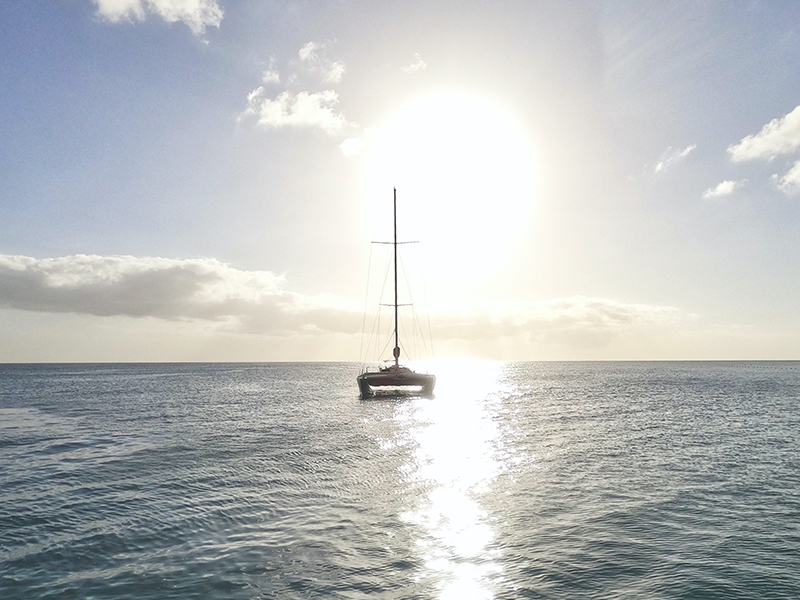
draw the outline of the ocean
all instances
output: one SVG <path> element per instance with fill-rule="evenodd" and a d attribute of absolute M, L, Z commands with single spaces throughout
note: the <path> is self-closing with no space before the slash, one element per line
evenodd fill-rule
<path fill-rule="evenodd" d="M 190 599 L 333 598 L 428 599 L 792 599 L 800 597 L 800 362 L 714 362 L 506 363 L 441 361 L 435 398 L 358 399 L 355 364 L 168 364 L 0 365 L 0 599 Z"/>

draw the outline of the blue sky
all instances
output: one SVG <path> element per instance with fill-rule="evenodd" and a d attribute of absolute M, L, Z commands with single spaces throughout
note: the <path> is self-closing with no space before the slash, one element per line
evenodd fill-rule
<path fill-rule="evenodd" d="M 800 328 L 796 323 L 800 240 L 800 124 L 800 15 L 792 2 L 400 2 L 273 2 L 206 0 L 67 0 L 11 4 L 0 17 L 0 310 L 0 361 L 142 360 L 358 360 L 370 241 L 384 236 L 393 185 L 398 187 L 404 231 L 418 238 L 437 354 L 513 360 L 560 359 L 788 359 L 800 357 Z"/>

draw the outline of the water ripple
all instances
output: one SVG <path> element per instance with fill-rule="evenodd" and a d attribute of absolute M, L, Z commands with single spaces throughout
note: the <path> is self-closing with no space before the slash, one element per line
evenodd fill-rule
<path fill-rule="evenodd" d="M 358 401 L 354 365 L 110 365 L 0 366 L 0 597 L 5 598 L 499 598 L 800 598 L 800 415 L 795 406 L 800 390 L 800 363 L 456 363 L 439 365 L 437 399 Z"/>

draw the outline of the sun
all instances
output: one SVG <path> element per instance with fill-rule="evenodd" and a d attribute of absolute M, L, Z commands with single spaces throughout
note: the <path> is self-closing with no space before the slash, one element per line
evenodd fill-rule
<path fill-rule="evenodd" d="M 409 105 L 373 132 L 367 161 L 366 190 L 367 206 L 374 230 L 384 234 L 391 223 L 391 200 L 392 186 L 398 190 L 398 223 L 403 239 L 422 239 L 430 264 L 445 278 L 479 278 L 509 259 L 508 254 L 513 244 L 526 230 L 534 199 L 536 178 L 532 151 L 520 125 L 502 108 L 489 100 L 470 94 L 439 94 L 425 97 Z"/>

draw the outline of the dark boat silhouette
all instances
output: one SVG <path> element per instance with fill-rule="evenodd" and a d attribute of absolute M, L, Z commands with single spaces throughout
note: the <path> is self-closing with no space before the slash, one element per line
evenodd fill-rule
<path fill-rule="evenodd" d="M 393 360 L 386 363 L 377 370 L 364 370 L 357 378 L 358 385 L 362 399 L 374 397 L 377 393 L 386 394 L 415 394 L 423 396 L 432 397 L 436 381 L 435 375 L 427 373 L 418 373 L 405 366 L 400 365 L 401 348 L 399 338 L 398 315 L 398 269 L 397 246 L 397 196 L 395 187 L 394 191 L 393 222 L 394 240 L 390 242 L 393 246 L 394 272 L 394 339 Z"/>

